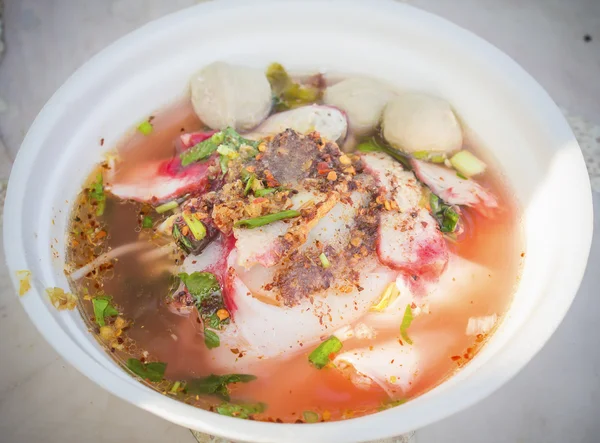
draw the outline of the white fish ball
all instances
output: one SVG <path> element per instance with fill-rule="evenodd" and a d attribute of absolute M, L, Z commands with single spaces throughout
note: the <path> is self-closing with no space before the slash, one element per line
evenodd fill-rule
<path fill-rule="evenodd" d="M 346 113 L 352 129 L 357 135 L 363 135 L 374 131 L 378 125 L 384 108 L 388 101 L 393 98 L 395 94 L 391 89 L 381 82 L 372 79 L 364 78 L 351 78 L 342 81 L 326 89 L 323 100 L 325 104 L 339 108 Z"/>
<path fill-rule="evenodd" d="M 215 62 L 205 67 L 193 76 L 190 83 L 192 105 L 197 115 L 205 124 L 214 129 L 223 129 L 229 125 L 238 131 L 249 130 L 261 123 L 269 114 L 272 102 L 271 88 L 266 76 L 261 70 L 253 68 L 233 65 L 222 62 Z"/>
<path fill-rule="evenodd" d="M 436 153 L 450 153 L 461 149 L 463 138 L 461 127 L 451 107 L 445 100 L 425 94 L 412 92 L 402 94 L 388 103 L 383 112 L 383 136 L 394 148 L 409 154 L 421 151 Z"/>

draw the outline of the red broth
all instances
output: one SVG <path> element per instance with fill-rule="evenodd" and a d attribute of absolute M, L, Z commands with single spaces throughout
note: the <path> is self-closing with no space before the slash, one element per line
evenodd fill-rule
<path fill-rule="evenodd" d="M 410 332 L 418 346 L 429 349 L 428 334 L 435 332 L 443 335 L 448 343 L 429 358 L 430 364 L 422 370 L 420 376 L 401 399 L 409 400 L 437 386 L 470 360 L 485 342 L 486 336 L 467 336 L 464 331 L 469 317 L 497 314 L 501 319 L 508 309 L 517 283 L 523 252 L 518 207 L 500 173 L 491 165 L 480 181 L 498 197 L 503 212 L 495 218 L 485 218 L 470 209 L 462 209 L 467 231 L 450 248 L 458 255 L 489 267 L 496 277 L 485 287 L 474 288 L 457 303 L 434 309 L 428 314 L 417 317 L 411 325 Z M 73 283 L 73 291 L 80 295 L 80 308 L 93 333 L 98 333 L 89 297 L 100 293 L 109 294 L 131 324 L 122 340 L 125 348 L 108 351 L 121 363 L 131 356 L 144 360 L 168 362 L 165 378 L 174 381 L 209 375 L 214 372 L 210 354 L 204 343 L 202 326 L 196 315 L 180 316 L 170 311 L 165 304 L 165 296 L 173 291 L 173 279 L 170 269 L 182 263 L 183 256 L 169 256 L 154 260 L 146 269 L 139 269 L 138 255 L 160 246 L 160 241 L 150 239 L 146 248 L 121 257 L 99 271 Z M 288 360 L 274 359 L 263 363 L 264 374 L 256 374 L 258 379 L 250 383 L 231 385 L 231 402 L 265 402 L 269 409 L 257 419 L 290 422 L 303 421 L 303 411 L 317 412 L 321 420 L 344 419 L 378 411 L 389 402 L 388 395 L 376 383 L 366 389 L 357 387 L 341 372 L 331 368 L 317 370 L 306 362 L 311 349 Z M 73 269 L 79 268 L 101 253 L 138 240 L 143 215 L 151 215 L 156 220 L 157 216 L 149 206 L 133 202 L 124 202 L 108 195 L 104 214 L 96 219 L 89 214 L 89 209 L 84 202 L 84 192 L 74 210 L 67 264 Z M 178 149 L 176 141 L 181 133 L 199 130 L 204 127 L 187 103 L 174 105 L 152 117 L 154 131 L 149 135 L 133 134 L 116 147 L 120 159 L 115 173 L 123 178 L 147 161 L 172 158 Z M 177 393 L 172 396 L 207 409 L 219 404 L 219 399 L 198 397 Z M 171 383 L 163 382 L 152 387 L 161 391 L 169 390 Z M 90 177 L 90 183 L 97 176 L 95 171 Z"/>

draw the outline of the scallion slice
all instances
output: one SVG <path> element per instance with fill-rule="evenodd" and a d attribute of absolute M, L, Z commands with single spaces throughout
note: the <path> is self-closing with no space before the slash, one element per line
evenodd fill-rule
<path fill-rule="evenodd" d="M 326 269 L 330 267 L 331 265 L 331 264 L 326 255 L 324 254 L 326 253 L 321 253 L 319 256 L 319 257 L 322 267 Z"/>
<path fill-rule="evenodd" d="M 240 220 L 234 224 L 234 227 L 242 227 L 250 229 L 263 226 L 274 222 L 286 219 L 293 218 L 300 216 L 302 214 L 298 211 L 294 210 L 287 210 L 276 213 L 249 219 Z"/>
<path fill-rule="evenodd" d="M 174 200 L 169 202 L 162 204 L 155 208 L 156 212 L 160 214 L 164 213 L 171 210 L 175 209 L 179 206 L 177 202 L 177 201 Z"/>
<path fill-rule="evenodd" d="M 199 241 L 205 238 L 207 232 L 205 227 L 203 223 L 192 214 L 183 213 L 183 218 L 186 224 L 189 228 L 195 240 Z"/>
<path fill-rule="evenodd" d="M 341 341 L 335 336 L 332 336 L 323 342 L 314 350 L 309 354 L 309 362 L 313 364 L 316 368 L 321 369 L 327 365 L 330 361 L 331 354 L 335 354 L 341 350 L 343 345 Z"/>

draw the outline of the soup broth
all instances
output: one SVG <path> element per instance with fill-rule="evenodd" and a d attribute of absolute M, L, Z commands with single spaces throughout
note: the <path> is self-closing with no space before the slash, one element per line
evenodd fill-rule
<path fill-rule="evenodd" d="M 169 163 L 191 149 L 185 145 L 191 133 L 213 138 L 214 129 L 198 117 L 198 106 L 185 100 L 155 114 L 116 147 L 101 166 L 92 172 L 73 209 L 67 256 L 67 272 L 90 330 L 118 362 L 154 389 L 192 405 L 243 418 L 294 423 L 347 419 L 392 407 L 416 397 L 440 384 L 472 359 L 507 312 L 516 286 L 523 253 L 518 207 L 498 168 L 488 160 L 486 169 L 470 179 L 456 171 L 461 181 L 476 182 L 495 199 L 494 211 L 466 204 L 445 204 L 436 217 L 430 194 L 434 187 L 426 185 L 421 169 L 431 165 L 452 170 L 448 154 L 440 162 L 394 148 L 378 125 L 369 132 L 353 130 L 352 112 L 347 112 L 351 134 L 332 141 L 317 133 L 315 143 L 348 151 L 330 155 L 343 160 L 322 173 L 316 164 L 319 187 L 340 182 L 342 173 L 348 175 L 348 183 L 359 182 L 382 214 L 395 212 L 395 200 L 383 198 L 388 166 L 380 173 L 373 165 L 387 156 L 405 171 L 415 171 L 423 201 L 419 207 L 441 221 L 434 234 L 443 242 L 445 262 L 438 270 L 437 262 L 425 269 L 395 263 L 413 237 L 388 254 L 380 213 L 363 223 L 374 223 L 372 230 L 362 230 L 377 238 L 362 237 L 355 247 L 352 227 L 347 243 L 353 254 L 332 250 L 326 241 L 317 240 L 287 265 L 290 271 L 262 281 L 260 290 L 247 289 L 243 303 L 235 286 L 242 283 L 252 289 L 253 269 L 279 269 L 281 262 L 262 267 L 260 257 L 246 269 L 233 263 L 247 243 L 259 249 L 265 248 L 264 239 L 251 244 L 242 236 L 259 231 L 237 227 L 227 233 L 202 218 L 205 245 L 197 246 L 191 228 L 164 228 L 183 211 L 190 200 L 227 187 L 239 156 L 231 155 L 227 168 L 215 164 L 219 177 L 202 188 L 188 187 L 164 198 L 136 192 L 170 167 L 180 174 L 190 167 Z M 333 289 L 342 297 L 345 292 L 327 272 L 342 263 L 358 263 L 356 300 L 371 293 L 363 283 L 372 270 L 391 280 L 367 307 L 347 322 L 330 313 L 320 319 L 326 333 L 299 337 L 289 351 L 269 351 L 269 337 L 249 336 L 247 323 L 264 314 L 265 333 L 284 347 L 284 329 L 275 317 L 306 299 L 317 309 L 322 291 Z M 247 182 L 258 179 L 261 162 L 278 145 L 283 150 L 294 136 L 304 143 L 310 132 L 295 128 L 295 120 L 275 124 L 272 134 L 258 133 L 256 155 L 251 161 L 255 178 L 242 181 L 244 199 L 272 199 L 269 204 L 278 205 L 273 194 L 285 192 L 286 180 L 275 176 L 276 183 L 269 183 L 269 173 L 279 169 L 272 161 L 270 169 L 263 169 L 262 186 L 253 187 Z M 214 275 L 223 297 L 221 308 L 204 318 L 188 300 L 192 294 L 188 277 L 197 271 Z M 304 85 L 321 91 L 307 103 L 284 103 L 285 94 L 276 97 L 267 122 L 282 109 L 292 108 L 291 113 L 327 100 L 326 82 L 321 76 L 305 79 Z M 441 230 L 453 207 L 461 217 L 453 230 L 441 234 Z M 321 368 L 314 353 L 326 343 L 334 344 L 334 351 L 325 353 L 326 362 Z M 461 148 L 483 159 L 485 153 L 470 140 L 463 140 Z M 174 229 L 193 240 L 192 249 L 173 241 Z M 275 298 L 264 287 L 279 281 L 282 290 Z M 224 381 L 223 375 L 246 374 L 248 379 Z M 327 188 L 322 195 L 343 194 L 343 190 Z M 356 204 L 356 195 L 349 191 L 346 205 Z M 276 222 L 295 227 L 296 217 Z M 293 262 L 306 259 L 305 273 Z M 374 264 L 363 273 L 361 266 L 371 260 Z M 291 126 L 295 135 L 280 135 Z M 228 151 L 219 148 L 219 163 Z M 132 189 L 130 198 L 118 189 Z M 243 312 L 259 305 L 254 315 Z M 322 284 L 319 279 L 324 274 L 331 280 Z M 342 326 L 327 329 L 328 321 Z M 419 222 L 428 230 L 429 219 Z M 270 76 L 272 91 L 278 89 Z M 287 239 L 284 232 L 274 240 Z M 243 137 L 252 132 L 239 130 Z M 158 186 L 165 190 L 171 182 Z M 211 214 L 216 218 L 216 202 Z"/>

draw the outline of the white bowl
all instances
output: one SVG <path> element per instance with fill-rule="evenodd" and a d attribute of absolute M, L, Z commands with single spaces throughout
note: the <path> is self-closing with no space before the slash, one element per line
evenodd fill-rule
<path fill-rule="evenodd" d="M 557 107 L 540 86 L 511 59 L 481 39 L 431 14 L 391 1 L 218 2 L 199 5 L 162 18 L 122 38 L 81 67 L 54 95 L 34 122 L 20 150 L 11 175 L 5 209 L 4 237 L 8 264 L 16 287 L 15 270 L 32 270 L 34 288 L 20 300 L 37 328 L 62 356 L 92 380 L 119 397 L 168 420 L 193 429 L 238 440 L 257 442 L 356 442 L 393 436 L 430 424 L 479 401 L 507 381 L 539 351 L 565 315 L 578 289 L 590 248 L 592 229 L 591 192 L 583 159 L 574 136 Z M 458 374 L 424 395 L 397 408 L 360 418 L 339 422 L 306 425 L 272 424 L 229 418 L 195 408 L 162 395 L 137 382 L 116 365 L 89 334 L 78 312 L 58 312 L 49 304 L 43 289 L 54 286 L 68 288 L 63 268 L 66 225 L 71 202 L 104 149 L 112 147 L 137 122 L 187 92 L 187 82 L 194 71 L 216 59 L 263 67 L 275 60 L 294 70 L 324 70 L 373 75 L 403 87 L 433 92 L 446 98 L 500 164 L 522 205 L 527 254 L 520 284 L 508 315 L 486 347 Z"/>

